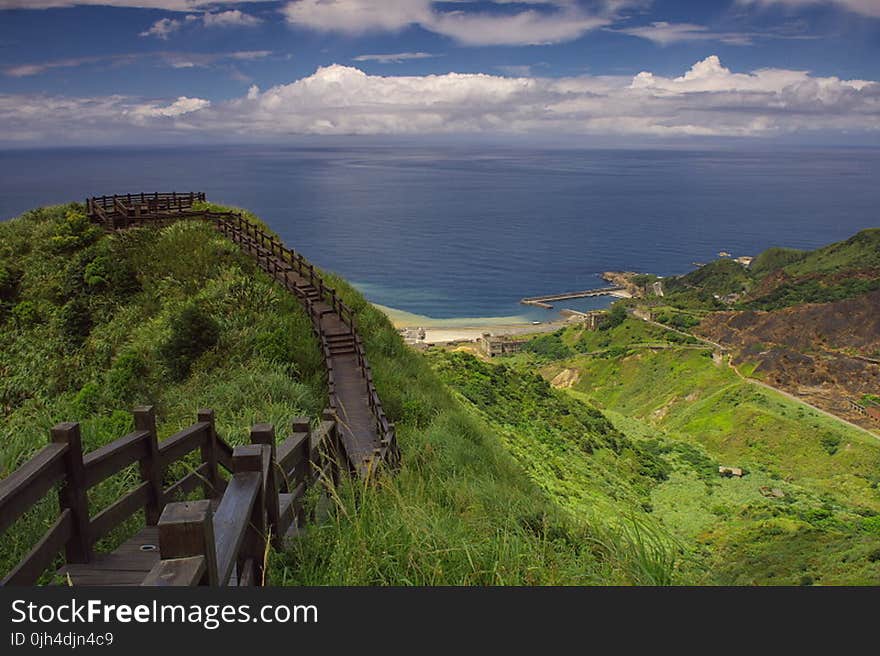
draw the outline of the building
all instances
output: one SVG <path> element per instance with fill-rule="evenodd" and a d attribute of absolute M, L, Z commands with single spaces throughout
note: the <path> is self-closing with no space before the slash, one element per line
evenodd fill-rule
<path fill-rule="evenodd" d="M 866 415 L 876 421 L 880 422 L 880 407 L 872 405 L 866 407 Z"/>
<path fill-rule="evenodd" d="M 509 355 L 520 352 L 524 344 L 529 340 L 523 339 L 518 339 L 507 336 L 494 336 L 489 333 L 484 333 L 478 342 L 480 350 L 488 357 L 493 357 L 505 355 Z"/>

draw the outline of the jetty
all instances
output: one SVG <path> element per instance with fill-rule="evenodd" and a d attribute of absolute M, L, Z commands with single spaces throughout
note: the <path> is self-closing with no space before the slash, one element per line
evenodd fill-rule
<path fill-rule="evenodd" d="M 564 300 L 602 296 L 616 296 L 620 298 L 627 298 L 630 296 L 624 287 L 618 286 L 610 286 L 599 288 L 572 292 L 568 292 L 531 297 L 527 297 L 520 300 L 520 304 L 531 305 L 548 309 L 553 309 L 552 302 L 556 302 Z"/>

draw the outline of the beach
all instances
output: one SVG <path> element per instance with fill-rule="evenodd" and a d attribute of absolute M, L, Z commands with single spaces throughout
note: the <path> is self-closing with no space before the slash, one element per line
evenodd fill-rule
<path fill-rule="evenodd" d="M 395 328 L 401 333 L 408 344 L 447 344 L 457 342 L 475 341 L 485 333 L 496 335 L 519 335 L 552 332 L 566 325 L 573 320 L 557 315 L 556 319 L 535 323 L 525 316 L 485 317 L 468 317 L 441 319 L 415 314 L 377 304 L 373 305 L 388 316 Z M 421 338 L 421 331 L 424 331 L 424 338 Z"/>

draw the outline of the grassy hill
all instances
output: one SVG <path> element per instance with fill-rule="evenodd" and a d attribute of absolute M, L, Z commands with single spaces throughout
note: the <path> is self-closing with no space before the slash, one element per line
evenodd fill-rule
<path fill-rule="evenodd" d="M 729 259 L 720 259 L 685 275 L 664 280 L 666 294 L 662 302 L 676 308 L 686 310 L 715 310 L 732 307 L 736 309 L 775 310 L 807 303 L 826 303 L 851 298 L 880 289 L 880 228 L 865 229 L 849 239 L 811 251 L 802 251 L 784 248 L 771 248 L 758 255 L 748 269 Z M 730 294 L 740 294 L 739 298 L 726 305 L 719 299 Z"/>
<path fill-rule="evenodd" d="M 516 381 L 537 368 L 546 380 L 561 388 L 554 393 L 599 408 L 625 442 L 628 458 L 605 449 L 587 453 L 569 449 L 547 468 L 529 464 L 539 441 L 529 423 L 509 425 L 512 451 L 547 492 L 575 513 L 591 515 L 596 523 L 627 515 L 679 549 L 675 567 L 681 580 L 719 584 L 878 584 L 880 577 L 880 441 L 772 392 L 745 382 L 709 349 L 678 341 L 680 336 L 631 318 L 607 331 L 585 331 L 573 326 L 552 336 L 555 347 L 504 359 L 502 365 L 481 364 L 516 372 Z M 443 378 L 470 398 L 474 377 L 463 373 L 474 367 L 465 363 Z M 744 478 L 719 476 L 719 465 L 745 468 Z M 551 442 L 555 445 L 570 443 L 578 431 L 562 430 Z M 627 461 L 643 476 L 635 479 L 623 475 Z M 516 396 L 510 401 L 519 408 L 530 404 Z M 554 425 L 542 417 L 538 425 L 545 428 Z M 630 496 L 618 490 L 626 481 Z M 489 416 L 504 415 L 492 409 Z"/>
<path fill-rule="evenodd" d="M 156 405 L 161 439 L 193 421 L 198 407 L 215 408 L 220 435 L 233 444 L 245 441 L 252 423 L 271 422 L 281 429 L 296 415 L 316 416 L 326 401 L 319 351 L 300 305 L 259 271 L 237 248 L 198 221 L 107 235 L 90 226 L 77 205 L 36 210 L 0 225 L 0 371 L 0 477 L 7 475 L 46 443 L 50 427 L 61 421 L 80 420 L 86 449 L 93 449 L 132 430 L 130 407 L 145 403 Z M 654 553 L 632 558 L 632 536 L 577 520 L 561 509 L 508 452 L 505 437 L 482 413 L 447 390 L 422 356 L 407 349 L 386 318 L 343 281 L 327 276 L 356 312 L 387 414 L 397 425 L 404 459 L 401 471 L 368 487 L 350 481 L 336 491 L 329 517 L 309 530 L 293 548 L 271 555 L 269 577 L 276 584 L 400 584 L 583 584 L 667 581 L 672 573 L 652 566 Z M 0 568 L 4 573 L 31 547 L 58 511 L 52 495 L 0 537 Z M 128 470 L 90 493 L 93 513 L 134 485 L 138 473 Z M 137 520 L 113 534 L 103 546 L 111 547 L 139 524 Z"/>

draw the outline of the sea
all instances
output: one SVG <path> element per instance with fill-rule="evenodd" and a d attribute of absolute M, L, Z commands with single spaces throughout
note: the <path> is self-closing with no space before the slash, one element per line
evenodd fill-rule
<path fill-rule="evenodd" d="M 616 270 L 649 272 L 664 276 L 682 274 L 725 253 L 752 257 L 772 245 L 808 249 L 846 238 L 863 228 L 880 226 L 880 150 L 865 148 L 826 148 L 747 146 L 725 149 L 600 150 L 497 145 L 371 144 L 150 147 L 0 151 L 0 221 L 38 206 L 84 200 L 89 195 L 162 191 L 205 191 L 210 201 L 247 208 L 261 217 L 288 243 L 321 267 L 342 274 L 373 302 L 408 313 L 420 320 L 548 321 L 564 308 L 584 310 L 606 306 L 612 299 L 603 297 L 559 302 L 552 311 L 519 304 L 520 298 L 602 287 L 601 272 Z"/>

